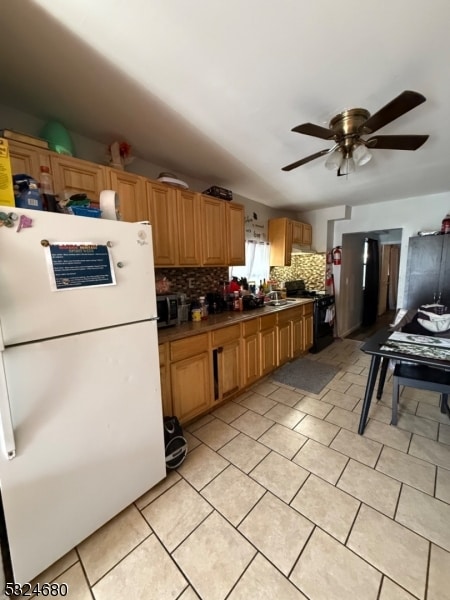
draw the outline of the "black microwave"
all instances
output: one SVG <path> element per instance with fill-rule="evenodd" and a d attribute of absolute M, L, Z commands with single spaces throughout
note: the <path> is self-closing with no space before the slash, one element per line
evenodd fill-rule
<path fill-rule="evenodd" d="M 157 305 L 157 317 L 158 315 L 157 327 L 160 328 L 175 325 L 178 323 L 178 300 L 177 295 L 172 294 L 156 295 Z"/>

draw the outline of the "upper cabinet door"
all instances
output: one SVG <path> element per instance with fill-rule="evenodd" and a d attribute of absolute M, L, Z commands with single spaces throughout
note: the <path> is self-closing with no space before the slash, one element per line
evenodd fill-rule
<path fill-rule="evenodd" d="M 292 221 L 286 218 L 277 218 L 268 220 L 268 236 L 270 244 L 270 266 L 291 266 L 292 237 L 293 233 L 292 228 Z"/>
<path fill-rule="evenodd" d="M 177 190 L 176 210 L 177 214 L 178 234 L 178 257 L 180 266 L 201 266 L 200 212 L 200 201 L 197 193 L 184 190 Z"/>
<path fill-rule="evenodd" d="M 227 221 L 227 236 L 228 258 L 227 263 L 229 266 L 238 265 L 245 265 L 245 217 L 244 206 L 235 204 L 229 201 L 226 205 Z"/>
<path fill-rule="evenodd" d="M 174 266 L 178 264 L 177 226 L 176 209 L 176 192 L 175 188 L 154 182 L 146 181 L 146 195 L 147 199 L 149 220 L 152 227 L 152 231 L 154 254 L 154 260 L 155 266 Z"/>
<path fill-rule="evenodd" d="M 312 225 L 303 223 L 302 226 L 302 243 L 305 245 L 311 245 L 312 243 Z"/>
<path fill-rule="evenodd" d="M 202 239 L 202 263 L 204 266 L 215 265 L 225 266 L 227 263 L 226 236 L 225 235 L 226 210 L 225 201 L 215 199 L 208 196 L 200 195 L 201 207 Z"/>
<path fill-rule="evenodd" d="M 295 244 L 303 244 L 303 238 L 304 240 L 303 231 L 303 223 L 297 222 L 298 221 L 293 221 L 291 222 L 292 230 L 292 242 Z"/>
<path fill-rule="evenodd" d="M 119 211 L 121 220 L 131 222 L 148 221 L 149 219 L 144 178 L 127 172 L 108 168 L 107 172 L 109 179 L 110 190 L 111 189 L 117 192 L 119 199 Z"/>
<path fill-rule="evenodd" d="M 8 140 L 11 169 L 13 175 L 20 174 L 26 174 L 31 176 L 38 181 L 40 180 L 40 166 L 43 165 L 49 166 L 49 153 L 44 150 L 28 145 Z"/>
<path fill-rule="evenodd" d="M 99 200 L 100 192 L 106 188 L 106 167 L 93 163 L 79 159 L 63 155 L 51 154 L 51 166 L 54 182 L 55 193 L 60 194 L 66 191 L 70 195 L 78 192 L 85 193 L 90 200 L 98 204 Z"/>

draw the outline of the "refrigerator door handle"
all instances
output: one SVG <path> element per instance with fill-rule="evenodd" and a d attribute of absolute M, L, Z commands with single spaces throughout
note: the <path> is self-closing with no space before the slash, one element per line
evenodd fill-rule
<path fill-rule="evenodd" d="M 3 454 L 9 460 L 15 458 L 16 454 L 14 435 L 14 431 L 12 421 L 5 371 L 3 359 L 3 353 L 1 350 L 0 355 L 0 438 Z M 3 350 L 2 340 L 0 340 L 0 346 Z"/>

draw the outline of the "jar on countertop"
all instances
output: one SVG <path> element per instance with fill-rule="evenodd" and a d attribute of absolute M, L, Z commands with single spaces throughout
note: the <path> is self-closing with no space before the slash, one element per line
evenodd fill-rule
<path fill-rule="evenodd" d="M 193 322 L 200 322 L 201 320 L 201 308 L 197 307 L 198 308 L 193 308 L 191 312 Z"/>

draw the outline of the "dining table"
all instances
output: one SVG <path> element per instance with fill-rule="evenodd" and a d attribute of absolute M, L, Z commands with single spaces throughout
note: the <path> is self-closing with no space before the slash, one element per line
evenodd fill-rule
<path fill-rule="evenodd" d="M 361 436 L 364 432 L 378 375 L 380 371 L 379 384 L 377 390 L 377 399 L 381 398 L 388 365 L 391 359 L 419 365 L 424 365 L 450 371 L 450 338 L 420 335 L 400 332 L 388 327 L 376 331 L 374 335 L 367 339 L 361 347 L 362 351 L 371 356 L 368 376 L 364 396 L 358 431 Z M 444 411 L 441 405 L 442 412 L 448 412 L 448 406 Z"/>

